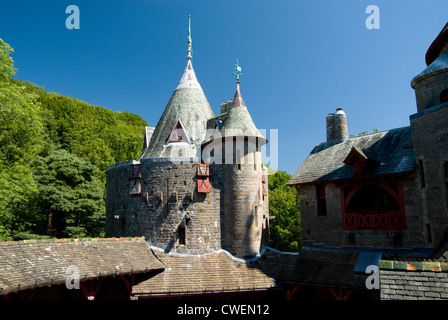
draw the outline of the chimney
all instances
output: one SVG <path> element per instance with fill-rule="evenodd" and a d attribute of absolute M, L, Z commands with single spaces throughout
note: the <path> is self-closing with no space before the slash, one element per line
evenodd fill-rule
<path fill-rule="evenodd" d="M 226 101 L 221 104 L 221 114 L 227 113 L 229 109 L 232 105 L 233 101 L 233 99 L 229 99 L 231 100 Z"/>
<path fill-rule="evenodd" d="M 327 143 L 334 141 L 334 113 L 329 113 L 326 118 L 326 127 L 327 139 Z"/>
<path fill-rule="evenodd" d="M 327 139 L 327 143 L 339 143 L 345 141 L 348 137 L 348 133 L 347 120 L 346 115 L 342 108 L 337 108 L 335 113 L 330 113 L 326 118 Z"/>

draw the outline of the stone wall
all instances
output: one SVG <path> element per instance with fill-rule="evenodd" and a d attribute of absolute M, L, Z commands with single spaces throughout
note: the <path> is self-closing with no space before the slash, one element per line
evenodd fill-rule
<path fill-rule="evenodd" d="M 448 223 L 448 171 L 448 103 L 444 103 L 410 116 L 414 152 L 418 165 L 417 169 L 419 175 L 417 181 L 419 209 L 422 217 L 422 227 L 424 228 L 425 242 L 428 245 L 434 244 L 441 235 L 445 227 Z"/>
<path fill-rule="evenodd" d="M 317 198 L 315 185 L 307 185 L 299 187 L 299 198 L 301 201 L 301 213 L 302 235 L 305 245 L 317 245 L 346 247 L 356 247 L 369 246 L 383 248 L 412 248 L 425 246 L 424 237 L 424 231 L 420 214 L 419 201 L 415 184 L 416 177 L 416 173 L 411 173 L 402 179 L 405 206 L 406 220 L 406 230 L 383 230 L 379 229 L 369 230 L 344 230 L 342 223 L 341 194 L 340 186 L 330 183 L 325 184 L 326 198 L 326 215 L 317 215 Z"/>
<path fill-rule="evenodd" d="M 240 164 L 210 164 L 209 169 L 210 188 L 208 193 L 199 193 L 197 186 L 197 162 L 178 163 L 162 158 L 123 162 L 109 167 L 107 171 L 106 200 L 106 237 L 143 236 L 152 245 L 171 251 L 205 252 L 223 248 L 240 257 L 251 256 L 259 253 L 262 240 L 267 242 L 269 211 L 268 195 L 263 196 L 262 187 L 262 179 L 261 152 L 252 152 L 245 156 L 245 162 Z M 139 166 L 140 191 L 130 195 L 133 184 L 132 174 L 135 166 Z M 254 153 L 257 160 L 255 166 L 253 162 Z M 267 193 L 267 171 L 265 185 Z"/>
<path fill-rule="evenodd" d="M 308 185 L 300 187 L 299 192 L 299 197 L 301 205 L 301 215 L 302 237 L 305 244 L 309 241 L 311 241 L 318 245 L 338 246 L 342 245 L 342 222 L 341 213 L 340 190 L 333 184 L 328 184 L 325 186 L 327 210 L 327 214 L 323 216 L 318 216 L 317 211 L 317 206 L 316 185 Z"/>
<path fill-rule="evenodd" d="M 234 164 L 222 165 L 224 176 L 224 189 L 223 208 L 224 208 L 222 224 L 222 247 L 238 257 L 251 257 L 259 253 L 261 245 L 264 229 L 267 233 L 267 223 L 269 216 L 269 205 L 267 195 L 263 197 L 262 186 L 262 174 L 265 174 L 262 169 L 261 164 L 261 152 L 248 152 L 239 163 Z M 267 190 L 267 179 L 266 181 L 266 192 Z"/>
<path fill-rule="evenodd" d="M 197 168 L 194 162 L 181 164 L 170 161 L 154 161 L 154 159 L 141 159 L 141 192 L 137 194 L 129 194 L 129 179 L 131 171 L 131 164 L 118 166 L 111 168 L 107 171 L 107 196 L 106 203 L 107 209 L 106 228 L 107 236 L 143 236 L 150 244 L 174 251 L 185 249 L 192 251 L 203 252 L 221 248 L 220 217 L 220 200 L 222 191 L 219 182 L 221 173 L 211 168 L 211 185 L 209 193 L 197 193 Z"/>
<path fill-rule="evenodd" d="M 414 88 L 416 97 L 417 107 L 418 112 L 428 109 L 441 103 L 440 99 L 440 95 L 444 89 L 448 88 L 448 72 L 445 72 L 433 75 L 432 75 L 416 83 Z"/>

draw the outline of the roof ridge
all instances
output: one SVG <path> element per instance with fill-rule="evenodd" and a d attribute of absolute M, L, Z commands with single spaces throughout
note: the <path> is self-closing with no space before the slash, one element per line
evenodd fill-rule
<path fill-rule="evenodd" d="M 82 242 L 101 242 L 124 241 L 131 241 L 146 240 L 143 236 L 141 237 L 109 237 L 105 238 L 97 237 L 70 238 L 63 238 L 41 239 L 30 239 L 10 241 L 0 241 L 0 246 L 9 245 L 21 244 L 44 243 L 66 243 L 77 242 L 75 243 Z"/>

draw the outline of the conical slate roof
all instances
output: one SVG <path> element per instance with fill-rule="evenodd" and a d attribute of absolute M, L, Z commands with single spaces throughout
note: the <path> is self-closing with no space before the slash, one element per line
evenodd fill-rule
<path fill-rule="evenodd" d="M 253 137 L 258 138 L 261 144 L 267 143 L 267 139 L 262 135 L 255 125 L 245 104 L 240 91 L 239 82 L 237 82 L 237 86 L 232 105 L 229 109 L 220 129 L 215 133 L 204 140 L 203 145 L 208 143 L 218 138 L 233 137 Z"/>
<path fill-rule="evenodd" d="M 448 52 L 444 52 L 437 57 L 427 68 L 414 78 L 411 82 L 412 87 L 414 88 L 416 83 L 422 80 L 431 75 L 432 75 L 443 72 L 448 72 Z"/>
<path fill-rule="evenodd" d="M 147 149 L 140 158 L 188 157 L 198 157 L 198 149 L 205 135 L 205 126 L 207 119 L 214 117 L 214 114 L 206 97 L 197 79 L 190 59 L 188 59 L 187 65 L 182 76 L 155 129 L 149 145 Z M 171 133 L 180 119 L 190 139 L 190 142 L 177 142 L 167 143 Z"/>
<path fill-rule="evenodd" d="M 448 48 L 448 22 L 442 29 L 438 36 L 436 38 L 432 43 L 427 51 L 426 55 L 425 57 L 427 66 L 428 66 L 433 63 L 442 52 L 447 52 Z"/>
<path fill-rule="evenodd" d="M 436 38 L 432 43 L 428 49 L 425 57 L 427 66 L 427 68 L 419 74 L 412 79 L 411 84 L 413 89 L 417 83 L 431 75 L 448 71 L 448 23 L 447 23 Z"/>

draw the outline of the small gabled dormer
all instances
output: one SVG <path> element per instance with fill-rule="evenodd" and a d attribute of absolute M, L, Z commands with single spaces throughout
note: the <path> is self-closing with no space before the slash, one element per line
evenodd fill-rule
<path fill-rule="evenodd" d="M 167 144 L 173 143 L 177 143 L 181 142 L 190 143 L 190 139 L 188 134 L 181 120 L 179 118 L 171 133 L 168 139 Z"/>
<path fill-rule="evenodd" d="M 351 150 L 345 159 L 344 164 L 352 166 L 355 170 L 356 174 L 363 174 L 370 171 L 378 166 L 380 162 L 378 157 L 375 152 L 360 149 L 359 147 L 353 146 Z"/>

